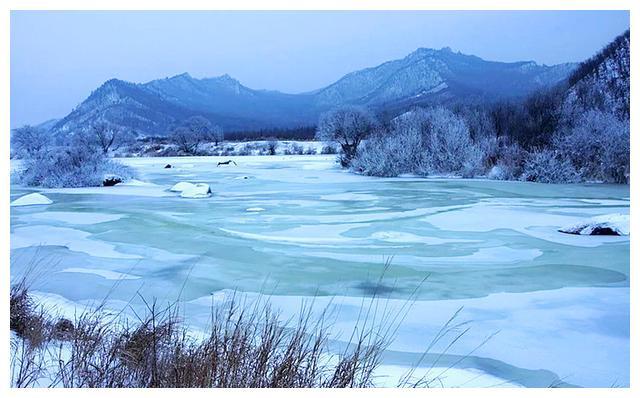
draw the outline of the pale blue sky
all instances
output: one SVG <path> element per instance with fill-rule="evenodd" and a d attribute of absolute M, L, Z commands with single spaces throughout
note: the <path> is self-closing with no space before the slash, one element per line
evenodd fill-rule
<path fill-rule="evenodd" d="M 445 46 L 490 60 L 505 61 L 533 60 L 545 64 L 582 61 L 629 27 L 629 13 L 625 11 L 518 11 L 302 12 L 100 12 L 12 11 L 11 16 L 11 127 L 64 116 L 109 77 L 141 82 L 187 72 L 196 77 L 210 77 L 227 73 L 251 88 L 275 89 L 292 93 L 312 90 L 329 84 L 352 71 L 402 57 L 420 47 L 440 48 Z"/>

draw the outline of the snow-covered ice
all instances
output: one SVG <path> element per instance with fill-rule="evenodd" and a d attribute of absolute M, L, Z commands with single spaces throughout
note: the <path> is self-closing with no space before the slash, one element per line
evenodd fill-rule
<path fill-rule="evenodd" d="M 82 252 L 93 256 L 110 258 L 131 259 L 140 258 L 140 256 L 127 254 L 116 251 L 115 245 L 98 240 L 90 239 L 91 234 L 80 230 L 69 228 L 48 226 L 46 225 L 35 225 L 33 226 L 17 227 L 12 231 L 10 245 L 12 250 L 29 247 L 46 246 L 64 246 L 73 251 Z"/>
<path fill-rule="evenodd" d="M 348 336 L 360 306 L 375 290 L 386 260 L 391 263 L 379 288 L 390 301 L 379 303 L 392 311 L 409 301 L 411 292 L 420 284 L 418 297 L 378 370 L 386 384 L 418 359 L 431 337 L 461 305 L 461 318 L 472 322 L 470 333 L 453 347 L 452 356 L 432 366 L 441 370 L 455 364 L 444 376 L 445 386 L 503 385 L 546 386 L 560 379 L 570 384 L 603 387 L 629 384 L 629 236 L 586 236 L 563 234 L 557 229 L 614 213 L 628 218 L 630 204 L 628 186 L 600 184 L 554 185 L 501 181 L 407 177 L 386 179 L 360 176 L 340 170 L 333 156 L 279 156 L 135 158 L 121 160 L 135 169 L 140 180 L 109 187 L 41 190 L 56 202 L 51 207 L 11 207 L 11 278 L 27 271 L 35 254 L 54 260 L 41 263 L 38 274 L 47 276 L 38 286 L 39 300 L 74 306 L 102 300 L 108 292 L 113 296 L 113 308 L 125 304 L 139 291 L 145 296 L 171 301 L 181 294 L 186 303 L 186 321 L 196 329 L 210 320 L 210 304 L 221 302 L 234 288 L 251 296 L 266 291 L 285 317 L 295 314 L 303 300 L 314 300 L 319 307 L 329 303 L 341 315 L 335 325 Z M 208 184 L 216 193 L 207 200 L 186 200 L 170 190 L 179 181 Z M 470 357 L 458 362 L 486 337 L 499 330 L 494 338 Z M 238 167 L 215 167 L 219 160 L 235 159 Z M 11 186 L 14 198 L 31 192 L 21 187 Z M 124 281 L 111 293 L 116 278 Z M 429 357 L 428 368 L 437 357 Z"/>

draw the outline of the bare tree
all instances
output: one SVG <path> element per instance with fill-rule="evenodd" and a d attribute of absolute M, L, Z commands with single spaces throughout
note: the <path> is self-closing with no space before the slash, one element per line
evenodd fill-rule
<path fill-rule="evenodd" d="M 118 149 L 122 146 L 132 142 L 134 138 L 132 133 L 120 126 L 101 121 L 94 123 L 87 129 L 82 131 L 78 137 L 75 137 L 79 140 L 90 146 L 92 146 L 106 155 L 110 151 Z"/>
<path fill-rule="evenodd" d="M 322 141 L 332 143 L 338 143 L 342 148 L 341 163 L 343 167 L 348 167 L 356 154 L 357 149 L 361 141 L 379 128 L 379 123 L 373 114 L 365 108 L 354 106 L 347 106 L 323 114 L 320 118 L 316 134 L 316 138 Z"/>
<path fill-rule="evenodd" d="M 275 138 L 268 138 L 267 141 L 267 146 L 268 154 L 271 155 L 275 155 L 276 153 L 277 148 L 279 145 L 279 143 L 277 139 Z"/>
<path fill-rule="evenodd" d="M 187 119 L 179 126 L 173 129 L 170 136 L 173 142 L 186 154 L 193 155 L 197 154 L 201 144 L 208 141 L 212 141 L 218 144 L 223 138 L 222 128 L 211 123 L 208 119 L 200 116 L 195 116 Z"/>
<path fill-rule="evenodd" d="M 42 129 L 28 125 L 11 130 L 11 149 L 13 153 L 19 157 L 28 157 L 50 146 L 53 142 L 51 134 L 43 129 Z"/>
<path fill-rule="evenodd" d="M 215 144 L 215 146 L 218 146 L 218 144 L 224 141 L 224 134 L 223 130 L 220 126 L 214 125 L 213 124 L 212 129 L 212 130 L 210 134 L 211 139 Z"/>

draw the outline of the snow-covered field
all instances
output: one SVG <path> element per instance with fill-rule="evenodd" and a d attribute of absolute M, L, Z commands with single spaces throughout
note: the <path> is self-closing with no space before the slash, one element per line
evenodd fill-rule
<path fill-rule="evenodd" d="M 448 386 L 548 386 L 560 382 L 582 386 L 629 385 L 629 236 L 591 236 L 562 234 L 557 229 L 608 214 L 629 214 L 629 187 L 606 185 L 552 185 L 484 180 L 399 178 L 379 179 L 354 175 L 336 168 L 334 156 L 306 155 L 122 159 L 138 171 L 138 181 L 101 188 L 37 190 L 54 203 L 11 207 L 12 278 L 19 277 L 39 258 L 35 287 L 39 300 L 71 314 L 75 306 L 100 301 L 112 290 L 108 305 L 119 309 L 139 292 L 168 301 L 175 299 L 181 290 L 187 322 L 196 329 L 206 327 L 211 307 L 237 289 L 251 298 L 263 293 L 287 317 L 297 312 L 303 302 L 315 298 L 314 309 L 331 308 L 335 318 L 336 344 L 349 338 L 364 298 L 379 290 L 378 312 L 397 313 L 417 286 L 427 277 L 379 368 L 380 384 L 393 384 L 399 375 L 416 363 L 442 325 L 461 307 L 460 321 L 470 321 L 471 329 L 443 356 L 438 355 L 449 341 L 438 344 L 421 364 L 416 376 L 428 372 Z M 199 199 L 185 198 L 168 189 L 180 182 L 208 183 L 213 195 Z M 12 185 L 11 200 L 35 191 Z M 377 281 L 388 258 L 392 263 L 380 286 Z M 219 160 L 235 159 L 237 165 L 215 167 Z M 485 345 L 477 346 L 497 332 Z"/>

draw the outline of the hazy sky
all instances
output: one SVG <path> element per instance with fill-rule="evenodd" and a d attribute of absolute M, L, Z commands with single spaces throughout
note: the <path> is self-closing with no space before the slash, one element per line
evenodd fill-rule
<path fill-rule="evenodd" d="M 210 77 L 227 73 L 251 88 L 275 89 L 292 93 L 312 90 L 331 83 L 348 72 L 402 57 L 420 47 L 440 48 L 445 46 L 490 60 L 507 61 L 533 60 L 545 64 L 580 61 L 588 57 L 630 26 L 627 11 L 507 11 L 315 12 L 56 12 L 13 11 L 11 18 L 11 127 L 64 116 L 104 81 L 111 78 L 142 82 L 186 72 L 195 77 Z"/>

